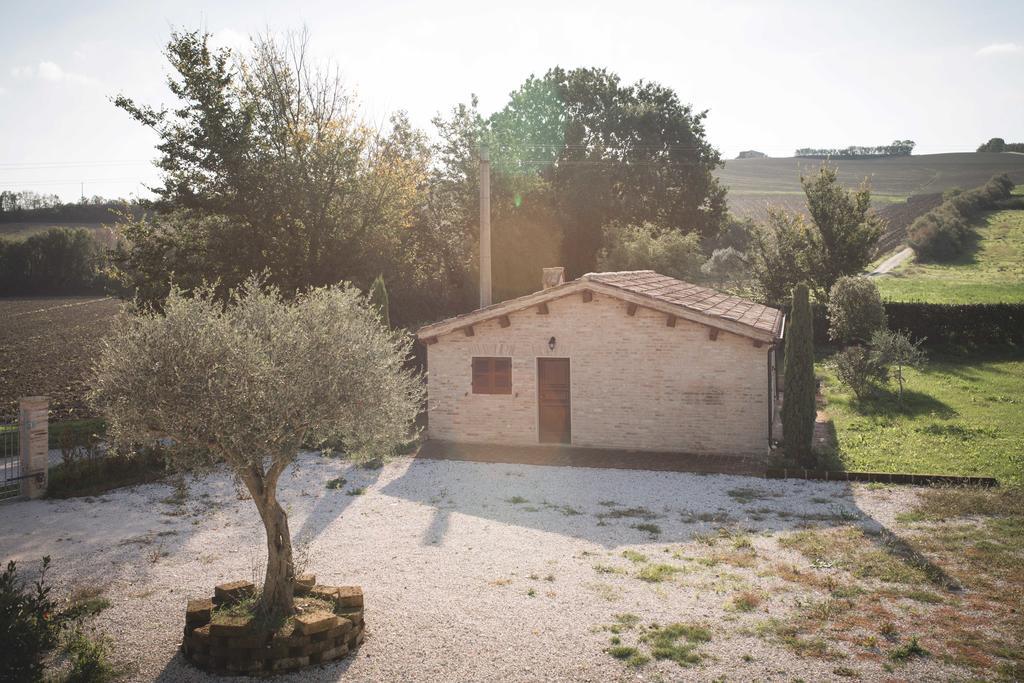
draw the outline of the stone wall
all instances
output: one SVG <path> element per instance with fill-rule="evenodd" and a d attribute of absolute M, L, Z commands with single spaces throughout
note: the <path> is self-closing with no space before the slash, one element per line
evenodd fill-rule
<path fill-rule="evenodd" d="M 548 315 L 538 314 L 536 307 L 508 315 L 510 325 L 502 329 L 497 318 L 474 325 L 474 337 L 459 331 L 444 335 L 428 348 L 429 438 L 460 442 L 529 445 L 538 443 L 538 412 L 536 395 L 537 357 L 569 358 L 571 367 L 571 429 L 573 446 L 714 454 L 764 455 L 769 451 L 768 423 L 770 392 L 768 372 L 769 346 L 755 347 L 751 339 L 720 330 L 713 341 L 707 327 L 681 319 L 669 328 L 664 313 L 640 307 L 629 317 L 625 301 L 595 292 L 588 303 L 578 293 L 548 302 Z M 504 356 L 512 358 L 512 395 L 473 395 L 471 383 L 472 356 Z M 556 337 L 555 350 L 548 349 L 549 338 Z"/>
<path fill-rule="evenodd" d="M 261 629 L 251 616 L 230 617 L 214 616 L 216 606 L 230 604 L 253 595 L 254 587 L 251 582 L 241 581 L 217 586 L 213 599 L 190 600 L 186 612 L 186 623 L 182 649 L 185 658 L 203 670 L 230 675 L 257 675 L 289 671 L 342 658 L 361 644 L 364 638 L 363 597 L 361 588 L 317 585 L 313 576 L 299 576 L 296 585 L 296 595 L 313 597 L 334 605 L 332 612 L 318 609 L 297 614 L 278 630 L 271 632 Z"/>

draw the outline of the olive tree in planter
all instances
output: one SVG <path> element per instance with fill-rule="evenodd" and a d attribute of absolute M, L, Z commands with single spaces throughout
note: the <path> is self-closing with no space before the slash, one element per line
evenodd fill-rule
<path fill-rule="evenodd" d="M 378 314 L 356 289 L 342 286 L 313 289 L 287 302 L 277 290 L 252 277 L 224 301 L 218 300 L 210 287 L 188 294 L 174 288 L 159 312 L 147 309 L 122 311 L 105 342 L 97 364 L 92 400 L 106 418 L 111 442 L 126 446 L 159 439 L 172 462 L 189 467 L 226 465 L 249 490 L 266 530 L 268 558 L 259 609 L 265 616 L 285 616 L 293 612 L 294 568 L 287 514 L 277 499 L 278 480 L 302 447 L 327 436 L 340 437 L 348 454 L 371 457 L 386 455 L 407 438 L 424 393 L 420 376 L 404 367 L 412 340 L 383 326 Z"/>

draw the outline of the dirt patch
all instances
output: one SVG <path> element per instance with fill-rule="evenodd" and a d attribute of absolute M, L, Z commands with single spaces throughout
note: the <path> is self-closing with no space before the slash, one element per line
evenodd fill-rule
<path fill-rule="evenodd" d="M 16 416 L 19 396 L 45 395 L 50 397 L 51 420 L 56 421 L 93 417 L 84 400 L 90 368 L 98 352 L 100 341 L 117 311 L 120 303 L 117 299 L 90 296 L 86 297 L 0 298 L 0 394 L 0 420 Z"/>

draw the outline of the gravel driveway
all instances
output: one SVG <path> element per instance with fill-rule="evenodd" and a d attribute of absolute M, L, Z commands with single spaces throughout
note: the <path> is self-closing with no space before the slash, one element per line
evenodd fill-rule
<path fill-rule="evenodd" d="M 293 537 L 308 550 L 309 567 L 323 583 L 363 585 L 366 596 L 367 640 L 353 657 L 284 680 L 434 681 L 635 680 L 709 680 L 721 676 L 751 680 L 833 679 L 833 664 L 797 656 L 753 633 L 756 622 L 785 612 L 800 596 L 782 580 L 751 568 L 699 561 L 711 551 L 707 538 L 729 529 L 746 532 L 759 556 L 807 564 L 777 543 L 779 534 L 808 524 L 857 523 L 869 527 L 887 524 L 914 499 L 909 489 L 871 489 L 826 482 L 769 481 L 735 476 L 397 459 L 378 470 L 357 469 L 337 460 L 306 453 L 293 473 L 282 478 L 281 498 L 289 512 Z M 211 594 L 214 583 L 254 576 L 263 562 L 264 535 L 252 502 L 241 497 L 229 478 L 221 475 L 190 483 L 187 500 L 176 503 L 171 485 L 146 485 L 92 499 L 25 502 L 0 506 L 0 559 L 14 558 L 33 568 L 42 554 L 53 556 L 53 580 L 64 588 L 77 583 L 102 583 L 112 604 L 95 623 L 114 640 L 116 658 L 134 663 L 131 680 L 210 680 L 185 664 L 177 653 L 186 598 Z M 704 624 L 712 632 L 695 667 L 657 660 L 635 670 L 609 655 L 609 625 L 622 613 L 637 614 L 644 622 Z M 647 564 L 668 561 L 687 568 L 667 581 L 653 582 L 637 579 L 637 556 L 623 557 L 624 549 L 639 553 Z M 768 599 L 754 613 L 738 613 L 725 606 L 738 589 L 755 585 Z M 901 672 L 913 678 L 931 673 L 929 662 Z M 348 481 L 341 489 L 327 489 L 324 482 L 339 476 Z"/>

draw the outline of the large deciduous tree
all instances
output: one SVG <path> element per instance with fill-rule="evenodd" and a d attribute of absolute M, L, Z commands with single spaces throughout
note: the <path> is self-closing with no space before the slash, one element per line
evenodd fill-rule
<path fill-rule="evenodd" d="M 482 140 L 490 145 L 493 178 L 492 202 L 507 224 L 534 223 L 532 234 L 555 236 L 561 252 L 546 254 L 546 266 L 559 261 L 575 276 L 594 269 L 604 243 L 605 229 L 610 224 L 632 225 L 655 224 L 682 233 L 710 237 L 716 235 L 725 216 L 725 190 L 711 173 L 721 162 L 719 152 L 707 141 L 704 128 L 706 113 L 681 102 L 674 90 L 653 82 L 623 83 L 616 74 L 597 68 L 564 69 L 556 66 L 541 77 L 529 77 L 501 110 L 486 118 L 474 112 L 475 130 L 444 128 L 441 136 L 463 152 L 456 155 L 465 180 L 465 221 L 476 227 L 476 192 L 475 147 Z M 501 235 L 497 219 L 494 224 L 495 240 Z M 529 219 L 519 218 L 531 210 Z"/>
<path fill-rule="evenodd" d="M 255 272 L 263 272 L 287 294 L 348 279 L 365 288 L 378 273 L 393 282 L 413 266 L 403 256 L 416 252 L 417 227 L 430 161 L 427 138 L 398 113 L 383 130 L 361 121 L 355 105 L 336 73 L 311 65 L 305 36 L 255 38 L 245 56 L 211 48 L 206 33 L 174 33 L 165 52 L 173 71 L 167 82 L 177 101 L 173 107 L 154 108 L 121 95 L 114 103 L 157 134 L 162 185 L 155 188 L 157 217 L 129 228 L 128 250 L 119 257 L 125 279 L 150 300 L 158 301 L 170 289 L 170 282 L 219 281 L 222 293 Z"/>
<path fill-rule="evenodd" d="M 122 312 L 105 341 L 96 368 L 92 402 L 106 418 L 110 440 L 127 449 L 140 442 L 159 442 L 173 461 L 192 468 L 225 464 L 249 490 L 266 530 L 268 556 L 260 606 L 266 615 L 287 615 L 293 611 L 294 566 L 287 514 L 277 498 L 278 480 L 303 446 L 331 438 L 354 457 L 386 455 L 407 438 L 424 394 L 420 378 L 404 367 L 412 342 L 382 325 L 378 312 L 356 289 L 346 286 L 311 289 L 286 302 L 277 289 L 250 278 L 223 300 L 207 287 L 188 295 L 172 287 L 160 311 L 144 309 Z"/>

